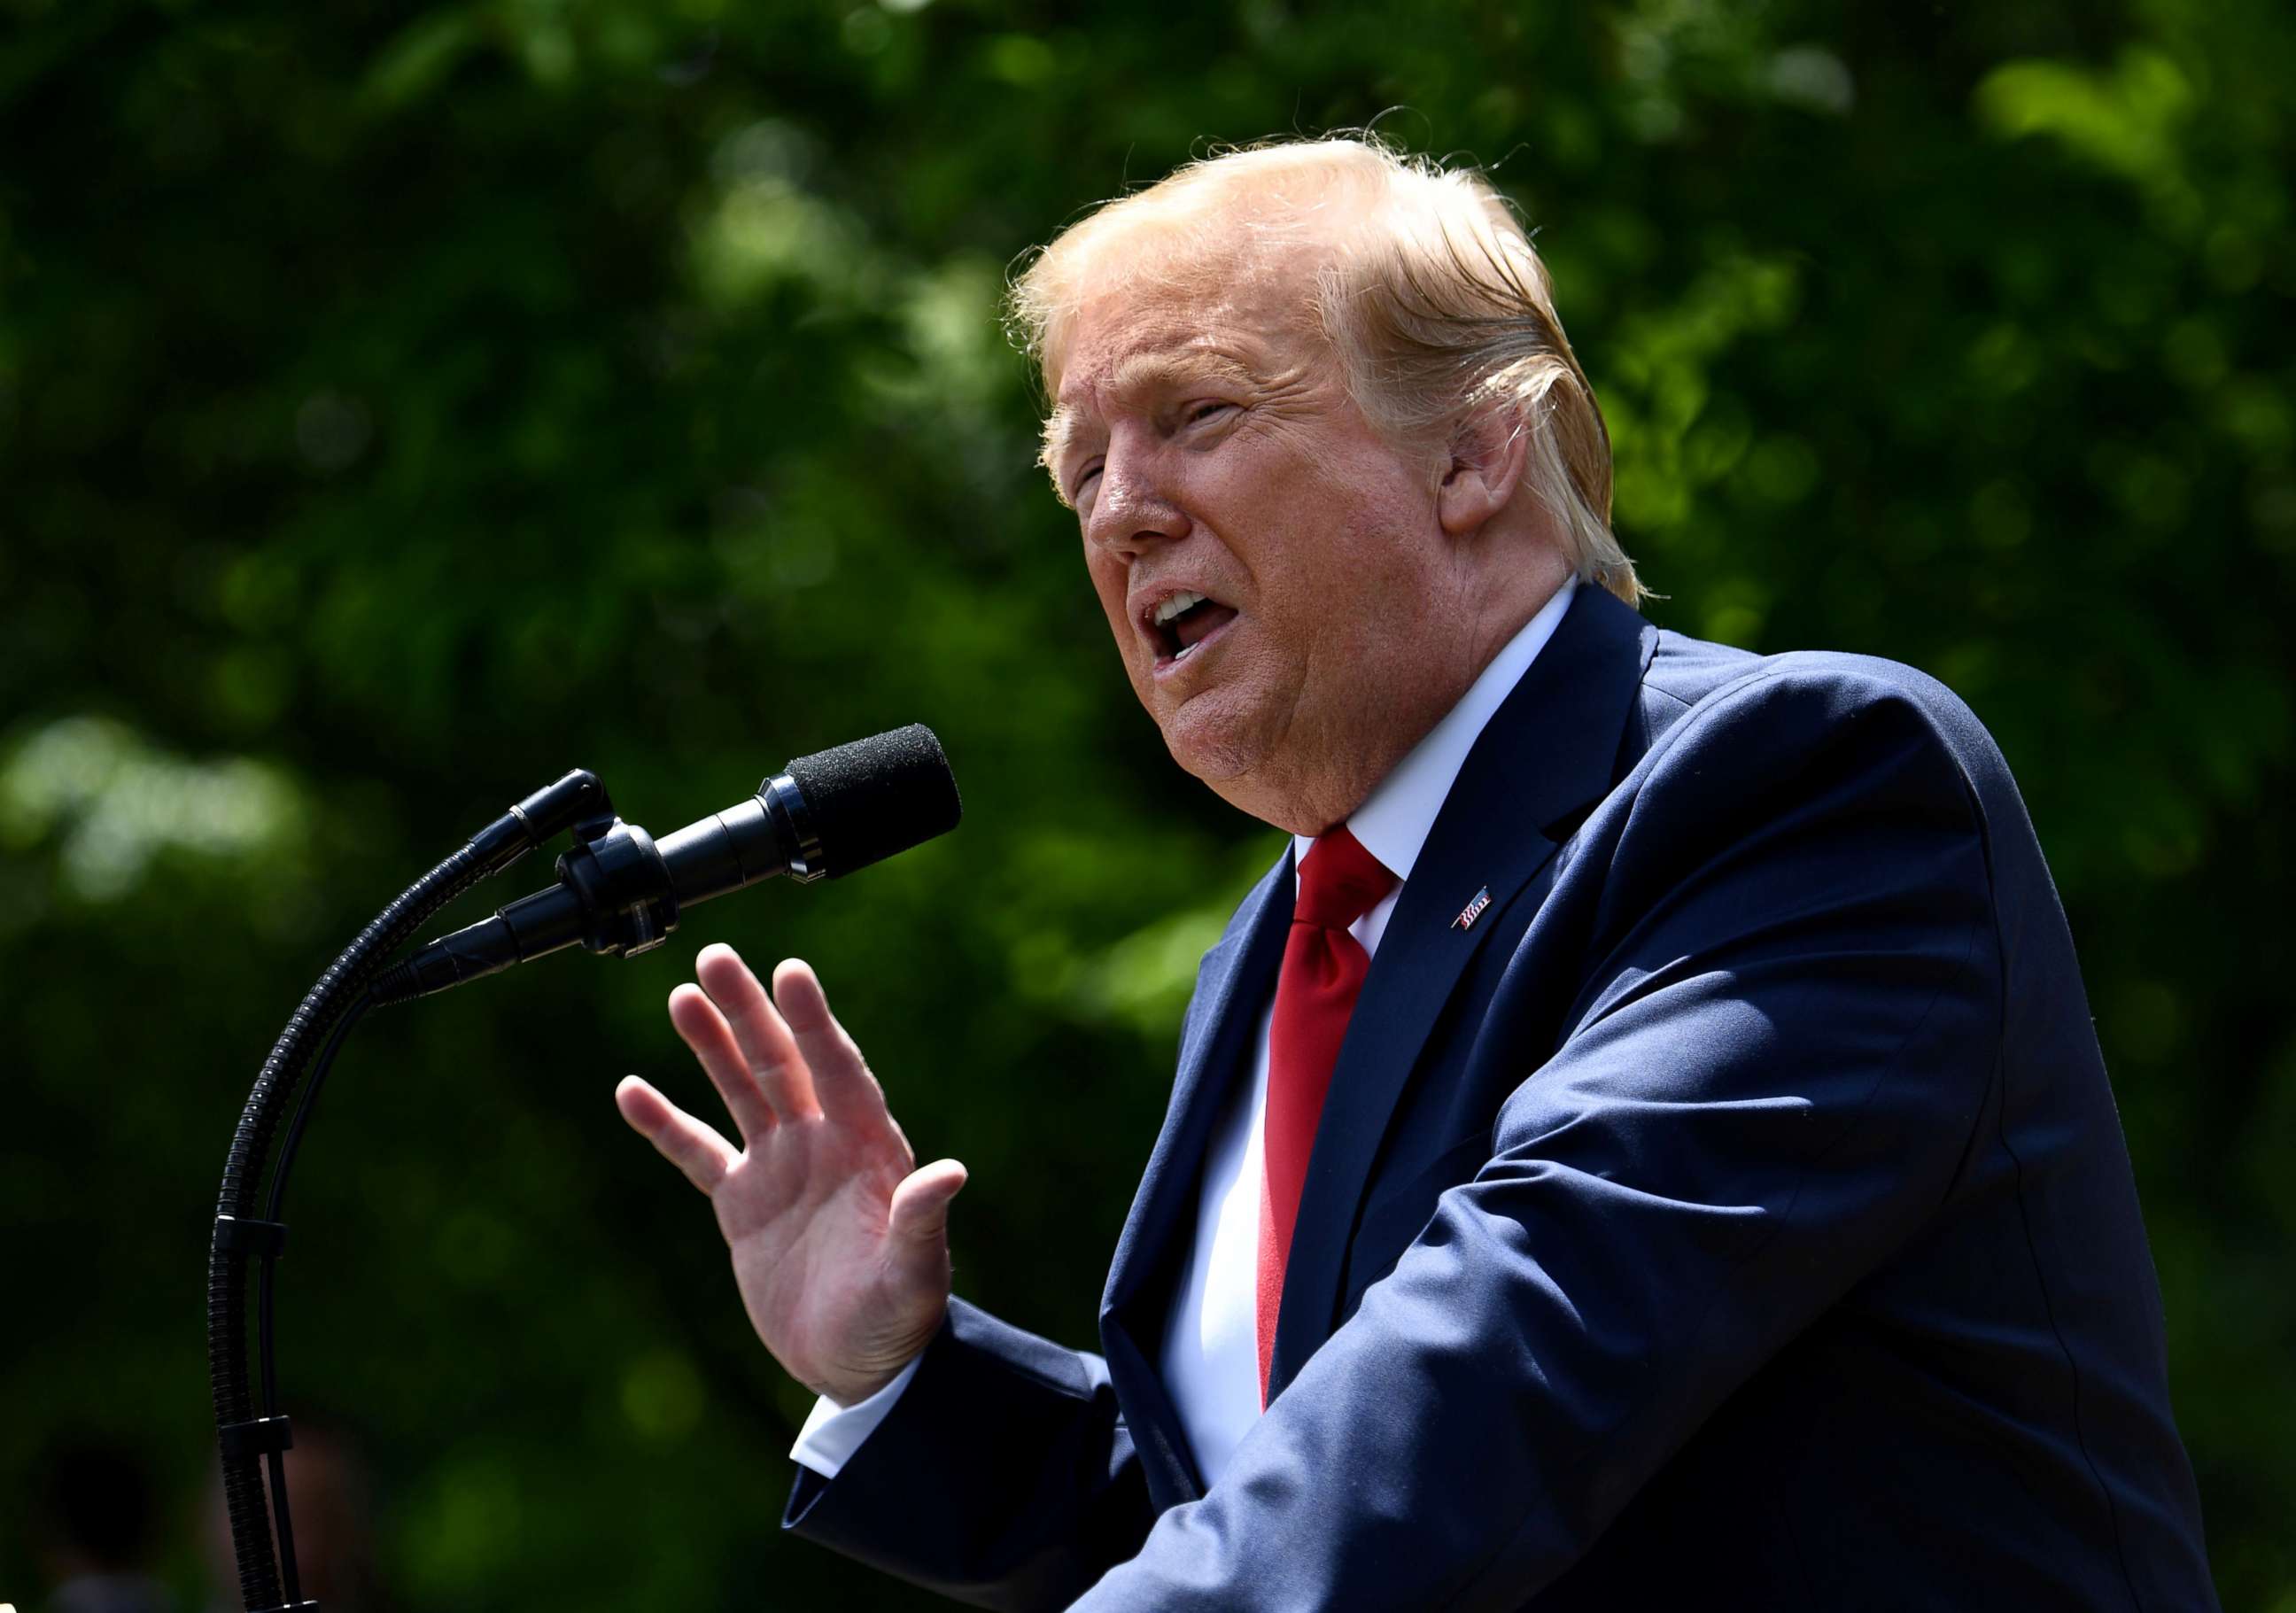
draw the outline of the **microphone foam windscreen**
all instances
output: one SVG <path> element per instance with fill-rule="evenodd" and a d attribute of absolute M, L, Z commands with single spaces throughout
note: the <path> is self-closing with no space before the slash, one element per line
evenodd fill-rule
<path fill-rule="evenodd" d="M 820 843 L 827 877 L 839 878 L 955 828 L 961 817 L 961 805 L 953 774 L 938 739 L 926 726 L 914 725 L 792 760 L 785 770 L 800 789 Z"/>

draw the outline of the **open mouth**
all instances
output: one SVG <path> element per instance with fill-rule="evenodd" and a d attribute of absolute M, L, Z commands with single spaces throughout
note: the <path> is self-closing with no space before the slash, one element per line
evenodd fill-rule
<path fill-rule="evenodd" d="M 1160 601 L 1149 613 L 1148 630 L 1156 650 L 1157 667 L 1160 671 L 1188 660 L 1200 647 L 1238 617 L 1236 610 L 1200 594 L 1181 591 Z"/>

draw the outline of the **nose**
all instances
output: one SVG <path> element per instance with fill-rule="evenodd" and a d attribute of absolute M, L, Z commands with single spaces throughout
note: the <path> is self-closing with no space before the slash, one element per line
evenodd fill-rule
<path fill-rule="evenodd" d="M 1086 542 L 1119 557 L 1131 558 L 1159 543 L 1179 539 L 1189 530 L 1189 519 L 1162 485 L 1152 455 L 1122 441 L 1120 436 L 1109 447 L 1085 528 Z"/>

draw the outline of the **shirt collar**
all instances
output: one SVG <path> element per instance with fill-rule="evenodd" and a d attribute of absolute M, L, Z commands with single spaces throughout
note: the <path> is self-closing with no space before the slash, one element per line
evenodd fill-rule
<path fill-rule="evenodd" d="M 1454 708 L 1414 747 L 1347 821 L 1357 840 L 1399 880 L 1407 880 L 1441 807 L 1477 739 L 1508 694 L 1531 666 L 1563 616 L 1578 582 L 1574 576 L 1506 643 Z M 1315 843 L 1313 836 L 1295 836 L 1295 879 L 1299 861 Z"/>

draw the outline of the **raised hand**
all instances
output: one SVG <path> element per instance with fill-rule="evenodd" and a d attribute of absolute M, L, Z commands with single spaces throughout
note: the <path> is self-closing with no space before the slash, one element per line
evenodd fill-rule
<path fill-rule="evenodd" d="M 818 980 L 807 964 L 792 959 L 775 970 L 772 998 L 731 947 L 714 944 L 698 955 L 695 984 L 680 985 L 669 996 L 670 1020 L 717 1087 L 743 1142 L 738 1151 L 718 1130 L 678 1109 L 638 1077 L 625 1077 L 615 1092 L 620 1114 L 711 1200 L 749 1317 L 767 1350 L 801 1383 L 841 1404 L 851 1404 L 887 1384 L 930 1340 L 945 1314 L 950 1282 L 946 1224 L 947 1204 L 966 1182 L 964 1166 L 946 1159 L 920 1168 L 858 1049 L 832 1016 Z"/>

